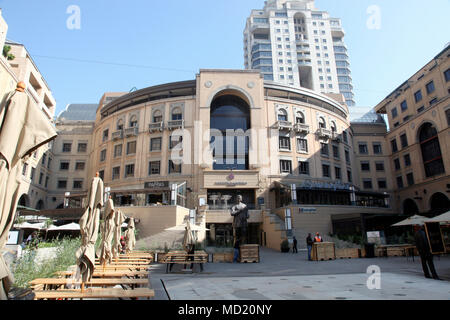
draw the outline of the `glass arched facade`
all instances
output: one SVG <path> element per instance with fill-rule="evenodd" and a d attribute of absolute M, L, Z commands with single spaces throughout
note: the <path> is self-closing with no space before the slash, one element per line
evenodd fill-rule
<path fill-rule="evenodd" d="M 249 137 L 245 134 L 250 128 L 250 107 L 244 100 L 236 96 L 230 95 L 226 95 L 216 98 L 211 105 L 211 123 L 210 127 L 213 131 L 211 139 L 214 160 L 213 167 L 214 170 L 249 170 Z"/>

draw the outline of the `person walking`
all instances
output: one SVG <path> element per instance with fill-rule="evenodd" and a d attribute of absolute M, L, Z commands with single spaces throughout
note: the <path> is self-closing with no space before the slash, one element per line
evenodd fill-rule
<path fill-rule="evenodd" d="M 234 246 L 234 254 L 233 263 L 237 263 L 239 258 L 240 252 L 240 242 L 239 238 L 237 239 L 236 240 Z"/>
<path fill-rule="evenodd" d="M 314 239 L 314 242 L 323 242 L 323 240 L 319 233 L 320 232 L 316 232 L 316 235 Z"/>
<path fill-rule="evenodd" d="M 312 237 L 311 233 L 309 233 L 307 238 L 306 239 L 308 254 L 308 261 L 312 261 L 311 256 L 312 247 L 314 242 L 312 238 Z"/>
<path fill-rule="evenodd" d="M 299 253 L 298 252 L 297 246 L 298 242 L 295 236 L 293 238 L 293 254 L 295 253 Z"/>
<path fill-rule="evenodd" d="M 433 261 L 433 256 L 431 252 L 427 236 L 425 232 L 421 226 L 417 225 L 413 228 L 416 232 L 415 235 L 415 240 L 416 246 L 419 252 L 421 259 L 423 271 L 426 278 L 431 278 L 438 280 L 440 280 L 436 272 L 435 267 Z M 431 276 L 429 275 L 431 270 Z"/>

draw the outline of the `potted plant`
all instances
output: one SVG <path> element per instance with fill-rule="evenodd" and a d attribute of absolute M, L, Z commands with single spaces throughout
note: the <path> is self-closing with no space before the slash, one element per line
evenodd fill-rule
<path fill-rule="evenodd" d="M 287 253 L 291 250 L 290 249 L 289 243 L 287 239 L 286 239 L 282 241 L 281 246 L 281 252 L 286 253 Z"/>

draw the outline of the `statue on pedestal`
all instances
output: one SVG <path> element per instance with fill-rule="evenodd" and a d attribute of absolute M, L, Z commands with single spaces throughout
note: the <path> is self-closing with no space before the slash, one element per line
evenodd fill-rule
<path fill-rule="evenodd" d="M 247 205 L 242 202 L 242 196 L 238 194 L 237 199 L 237 203 L 231 208 L 231 215 L 234 217 L 233 222 L 233 231 L 234 243 L 238 238 L 241 244 L 247 244 L 247 233 L 248 221 L 247 223 L 249 217 Z"/>

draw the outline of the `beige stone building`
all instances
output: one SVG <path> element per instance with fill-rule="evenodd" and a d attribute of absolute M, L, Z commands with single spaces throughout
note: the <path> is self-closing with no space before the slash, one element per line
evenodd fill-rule
<path fill-rule="evenodd" d="M 375 109 L 379 114 L 387 114 L 390 129 L 386 136 L 386 141 L 389 147 L 391 169 L 390 174 L 393 178 L 394 199 L 399 207 L 399 211 L 406 214 L 421 213 L 438 213 L 449 209 L 450 179 L 450 128 L 450 46 L 447 46 L 444 50 L 396 89 L 377 105 Z"/>
<path fill-rule="evenodd" d="M 6 22 L 3 18 L 2 15 L 2 11 L 0 7 L 0 47 L 3 51 L 3 48 L 5 44 L 8 27 L 7 23 Z"/>

